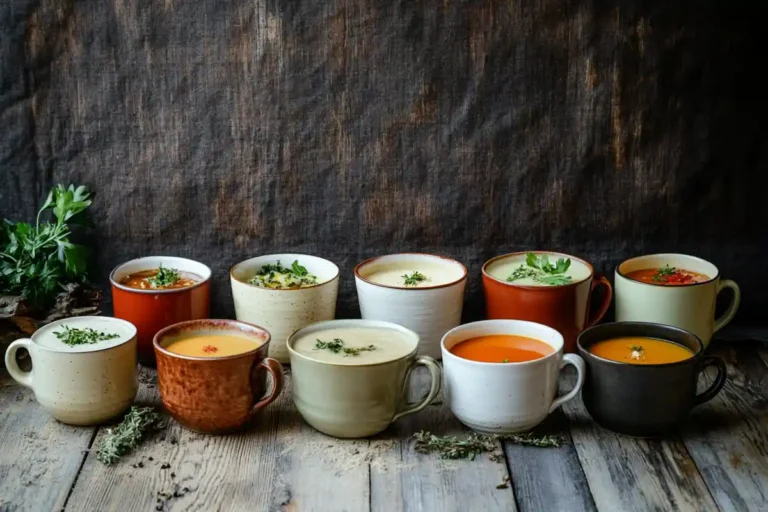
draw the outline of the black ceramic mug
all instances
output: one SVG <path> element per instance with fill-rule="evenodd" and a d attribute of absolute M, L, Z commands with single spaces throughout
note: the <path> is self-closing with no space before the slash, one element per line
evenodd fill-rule
<path fill-rule="evenodd" d="M 658 437 L 678 426 L 695 406 L 710 400 L 720 391 L 726 381 L 726 365 L 719 357 L 703 356 L 703 344 L 694 334 L 679 328 L 658 324 L 638 322 L 618 322 L 599 325 L 588 329 L 579 335 L 577 345 L 579 353 L 586 363 L 587 373 L 582 392 L 583 401 L 589 413 L 598 424 L 617 433 L 640 437 Z M 589 350 L 590 346 L 597 342 L 621 337 L 646 337 L 670 341 L 688 348 L 693 352 L 693 356 L 680 362 L 661 364 L 634 364 L 605 359 L 592 354 Z M 697 384 L 700 373 L 709 366 L 717 367 L 717 375 L 711 386 L 701 394 L 697 394 Z"/>

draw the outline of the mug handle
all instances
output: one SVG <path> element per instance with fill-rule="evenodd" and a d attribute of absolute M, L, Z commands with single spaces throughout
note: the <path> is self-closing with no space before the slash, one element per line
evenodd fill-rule
<path fill-rule="evenodd" d="M 560 371 L 566 366 L 571 365 L 577 369 L 577 381 L 572 390 L 566 394 L 558 397 L 554 400 L 549 409 L 549 413 L 551 413 L 563 404 L 575 397 L 582 390 L 586 371 L 584 361 L 578 354 L 564 354 L 564 355 L 560 363 Z"/>
<path fill-rule="evenodd" d="M 283 367 L 280 362 L 275 359 L 267 357 L 258 364 L 272 375 L 273 387 L 272 392 L 268 395 L 263 397 L 252 406 L 251 415 L 273 402 L 279 395 L 283 389 L 284 385 L 284 380 Z"/>
<path fill-rule="evenodd" d="M 396 414 L 392 420 L 393 422 L 400 418 L 409 414 L 417 412 L 423 409 L 434 400 L 441 388 L 441 372 L 439 364 L 432 358 L 428 356 L 418 356 L 414 361 L 409 369 L 407 379 L 410 380 L 411 371 L 417 366 L 422 365 L 427 367 L 431 376 L 431 386 L 429 391 L 424 398 L 414 404 L 406 404 L 406 408 Z"/>
<path fill-rule="evenodd" d="M 597 310 L 591 313 L 585 326 L 585 329 L 594 325 L 602 319 L 607 312 L 610 306 L 613 294 L 613 290 L 611 285 L 607 278 L 603 276 L 600 276 L 595 279 L 593 279 L 590 292 L 591 295 L 597 287 L 604 287 L 605 289 L 603 300 L 601 304 Z"/>
<path fill-rule="evenodd" d="M 741 294 L 739 286 L 733 280 L 723 280 L 718 283 L 717 292 L 717 296 L 723 289 L 730 288 L 733 292 L 733 297 L 729 306 L 722 316 L 715 320 L 713 332 L 718 331 L 729 323 L 735 315 L 740 304 Z"/>
<path fill-rule="evenodd" d="M 694 406 L 704 403 L 712 399 L 722 389 L 727 377 L 727 369 L 723 360 L 718 357 L 711 356 L 707 356 L 702 359 L 700 368 L 697 374 L 697 381 L 699 376 L 708 366 L 713 366 L 717 368 L 717 375 L 714 381 L 710 387 L 702 393 L 695 396 L 694 401 Z"/>
<path fill-rule="evenodd" d="M 32 375 L 34 368 L 29 372 L 22 371 L 18 365 L 16 358 L 16 354 L 19 348 L 26 348 L 30 353 L 31 358 L 31 352 L 30 348 L 32 341 L 28 338 L 24 338 L 15 341 L 10 344 L 5 354 L 5 364 L 8 371 L 12 378 L 22 385 L 27 387 L 32 388 Z"/>

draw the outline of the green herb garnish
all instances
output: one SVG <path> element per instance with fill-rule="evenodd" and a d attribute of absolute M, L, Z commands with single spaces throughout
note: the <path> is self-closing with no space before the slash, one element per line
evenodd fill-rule
<path fill-rule="evenodd" d="M 410 276 L 407 274 L 403 275 L 404 281 L 404 286 L 417 286 L 420 282 L 428 281 L 428 277 L 418 271 L 414 271 Z"/>
<path fill-rule="evenodd" d="M 570 267 L 571 263 L 570 259 L 559 258 L 555 264 L 550 263 L 548 256 L 546 254 L 540 255 L 533 253 L 528 253 L 526 257 L 526 263 L 521 265 L 507 278 L 507 282 L 513 282 L 521 279 L 530 278 L 539 283 L 548 285 L 557 286 L 568 284 L 572 282 L 571 276 L 564 275 Z"/>
<path fill-rule="evenodd" d="M 309 273 L 306 267 L 299 264 L 298 260 L 294 261 L 290 268 L 284 267 L 278 259 L 277 264 L 266 264 L 262 266 L 255 276 L 248 281 L 248 284 L 264 288 L 279 289 L 289 289 L 310 286 L 317 284 L 317 277 Z"/>
<path fill-rule="evenodd" d="M 350 355 L 357 356 L 362 352 L 377 350 L 373 344 L 366 347 L 352 348 L 348 347 L 344 347 L 344 341 L 336 337 L 333 341 L 325 342 L 319 339 L 316 340 L 315 350 L 327 349 L 334 353 L 344 352 L 345 357 Z"/>
<path fill-rule="evenodd" d="M 666 278 L 675 274 L 677 271 L 675 267 L 672 267 L 667 264 L 663 267 L 658 269 L 656 273 L 652 276 L 652 280 L 656 282 L 666 282 L 667 280 Z"/>
<path fill-rule="evenodd" d="M 151 277 L 145 278 L 152 288 L 161 288 L 171 286 L 181 279 L 179 272 L 175 269 L 171 268 L 165 268 L 160 264 L 157 274 Z"/>
<path fill-rule="evenodd" d="M 417 452 L 426 454 L 438 452 L 443 459 L 460 459 L 464 458 L 473 460 L 481 453 L 492 453 L 491 458 L 496 461 L 502 460 L 502 456 L 496 452 L 499 440 L 506 440 L 517 444 L 541 447 L 557 447 L 563 442 L 561 437 L 549 435 L 537 436 L 531 433 L 507 435 L 501 436 L 470 433 L 466 439 L 461 440 L 453 436 L 436 436 L 427 431 L 420 431 L 413 435 L 414 447 Z"/>
<path fill-rule="evenodd" d="M 148 431 L 163 428 L 164 424 L 162 416 L 154 411 L 152 407 L 139 407 L 133 406 L 125 416 L 123 420 L 117 427 L 106 429 L 106 434 L 101 440 L 97 449 L 97 459 L 108 466 L 115 463 L 124 455 L 138 447 L 144 436 Z"/>
<path fill-rule="evenodd" d="M 635 359 L 638 360 L 643 358 L 644 354 L 644 348 L 643 346 L 635 345 L 630 345 L 629 347 L 631 351 L 631 359 Z"/>
<path fill-rule="evenodd" d="M 510 361 L 506 358 L 501 362 L 506 363 L 507 363 Z"/>
<path fill-rule="evenodd" d="M 53 334 L 64 343 L 70 346 L 75 346 L 87 344 L 94 344 L 102 341 L 119 338 L 118 334 L 102 332 L 89 328 L 85 328 L 81 329 L 77 328 L 71 328 L 63 324 L 64 331 L 54 331 Z"/>

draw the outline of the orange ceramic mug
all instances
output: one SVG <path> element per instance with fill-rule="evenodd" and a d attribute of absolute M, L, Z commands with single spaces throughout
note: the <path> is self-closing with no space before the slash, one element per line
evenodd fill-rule
<path fill-rule="evenodd" d="M 155 357 L 153 346 L 153 338 L 158 331 L 170 325 L 189 320 L 209 318 L 211 269 L 204 264 L 184 258 L 161 256 L 152 256 L 135 259 L 117 266 L 110 274 L 110 279 L 112 291 L 114 316 L 131 322 L 137 329 L 138 360 L 143 364 L 155 365 Z M 138 273 L 157 269 L 161 266 L 166 269 L 174 269 L 190 277 L 195 281 L 192 285 L 179 288 L 161 289 L 136 289 L 123 284 L 125 279 Z"/>
<path fill-rule="evenodd" d="M 593 268 L 588 262 L 570 255 L 547 251 L 532 251 L 506 254 L 487 261 L 481 269 L 485 295 L 487 319 L 513 319 L 531 321 L 549 326 L 560 332 L 564 336 L 566 352 L 576 352 L 576 337 L 585 329 L 600 321 L 609 308 L 612 297 L 612 287 L 605 277 L 595 277 Z M 604 288 L 601 303 L 596 308 L 591 307 L 593 292 L 598 287 Z M 535 266 L 527 265 L 530 260 Z M 558 268 L 558 259 L 562 261 Z M 567 269 L 560 273 L 566 265 Z"/>

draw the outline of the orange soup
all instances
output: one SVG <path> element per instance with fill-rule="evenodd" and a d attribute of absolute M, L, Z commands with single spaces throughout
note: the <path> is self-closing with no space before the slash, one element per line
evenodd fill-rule
<path fill-rule="evenodd" d="M 707 275 L 667 265 L 663 267 L 638 270 L 627 273 L 627 277 L 634 280 L 646 283 L 670 286 L 678 286 L 705 282 L 710 279 Z"/>
<path fill-rule="evenodd" d="M 475 337 L 461 342 L 451 348 L 450 352 L 458 357 L 479 362 L 506 363 L 526 362 L 542 358 L 554 352 L 553 347 L 541 341 L 523 336 L 499 334 Z"/>
<path fill-rule="evenodd" d="M 643 337 L 621 337 L 598 342 L 589 347 L 589 352 L 599 357 L 615 361 L 641 365 L 648 364 L 662 364 L 679 362 L 693 357 L 694 353 L 686 347 L 675 343 L 659 339 Z"/>
<path fill-rule="evenodd" d="M 191 273 L 178 271 L 172 268 L 160 267 L 161 268 L 137 272 L 125 277 L 121 282 L 121 284 L 130 288 L 143 289 L 153 289 L 157 290 L 182 288 L 194 285 L 202 280 L 199 276 Z"/>
<path fill-rule="evenodd" d="M 164 347 L 170 352 L 186 356 L 203 357 L 223 357 L 241 354 L 252 351 L 259 347 L 261 344 L 251 339 L 234 335 L 224 334 L 212 334 L 208 335 L 197 335 L 179 339 L 172 342 Z"/>

